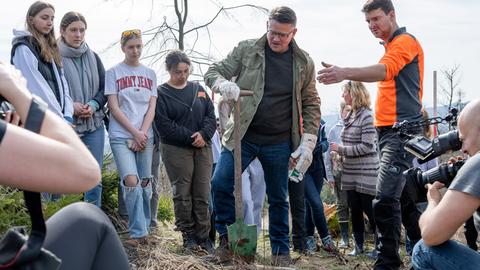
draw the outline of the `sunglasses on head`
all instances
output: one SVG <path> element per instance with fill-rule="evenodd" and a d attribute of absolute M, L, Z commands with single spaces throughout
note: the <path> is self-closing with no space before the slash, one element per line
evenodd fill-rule
<path fill-rule="evenodd" d="M 139 29 L 134 29 L 130 30 L 126 30 L 122 32 L 122 38 L 128 38 L 132 36 L 133 35 L 137 37 L 140 37 L 141 35 L 141 30 Z"/>

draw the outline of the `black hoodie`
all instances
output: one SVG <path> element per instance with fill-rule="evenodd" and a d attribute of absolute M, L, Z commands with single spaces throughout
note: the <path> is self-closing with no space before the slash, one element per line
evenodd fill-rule
<path fill-rule="evenodd" d="M 213 135 L 216 129 L 216 122 L 213 104 L 203 87 L 197 83 L 188 82 L 186 87 L 182 89 L 176 89 L 165 83 L 158 87 L 158 95 L 154 123 L 162 143 L 182 147 L 188 147 L 195 148 L 192 146 L 193 140 L 190 135 L 199 131 L 205 141 L 209 142 Z"/>

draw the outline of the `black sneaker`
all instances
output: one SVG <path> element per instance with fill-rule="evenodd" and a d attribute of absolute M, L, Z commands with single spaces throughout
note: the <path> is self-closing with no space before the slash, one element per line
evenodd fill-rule
<path fill-rule="evenodd" d="M 200 248 L 208 252 L 209 254 L 213 254 L 215 251 L 214 245 L 213 244 L 209 238 L 199 242 L 199 244 Z"/>
<path fill-rule="evenodd" d="M 183 239 L 183 247 L 187 250 L 191 250 L 189 251 L 195 250 L 199 248 L 199 246 L 195 238 L 192 234 L 185 233 L 182 235 Z"/>

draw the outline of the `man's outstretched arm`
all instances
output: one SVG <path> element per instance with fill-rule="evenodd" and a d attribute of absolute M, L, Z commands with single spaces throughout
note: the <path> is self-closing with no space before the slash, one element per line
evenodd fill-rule
<path fill-rule="evenodd" d="M 322 62 L 322 64 L 325 68 L 319 71 L 318 70 L 317 79 L 320 83 L 327 84 L 331 84 L 340 82 L 344 80 L 348 80 L 366 82 L 375 82 L 384 80 L 386 76 L 386 69 L 385 65 L 380 63 L 369 66 L 361 67 L 340 67 Z"/>

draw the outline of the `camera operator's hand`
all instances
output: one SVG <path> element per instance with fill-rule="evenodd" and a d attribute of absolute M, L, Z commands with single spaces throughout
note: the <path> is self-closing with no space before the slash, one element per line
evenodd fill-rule
<path fill-rule="evenodd" d="M 13 65 L 6 64 L 0 61 L 0 95 L 4 97 L 15 109 L 17 114 L 21 117 L 20 121 L 24 121 L 27 115 L 28 110 L 32 96 L 28 90 L 26 86 L 26 81 L 21 74 L 19 70 L 15 69 Z"/>
<path fill-rule="evenodd" d="M 0 93 L 4 98 L 15 106 L 16 105 L 12 103 L 19 92 L 20 93 L 31 97 L 29 90 L 28 92 L 26 85 L 27 85 L 25 78 L 22 76 L 20 71 L 16 69 L 13 65 L 6 64 L 0 61 Z"/>
<path fill-rule="evenodd" d="M 428 189 L 427 194 L 427 199 L 429 203 L 433 203 L 436 205 L 440 202 L 442 198 L 442 194 L 440 193 L 440 189 L 444 188 L 446 186 L 442 183 L 437 181 L 432 184 L 427 184 L 426 187 Z"/>
<path fill-rule="evenodd" d="M 454 156 L 450 157 L 448 161 L 448 164 L 453 164 L 457 162 L 458 161 L 466 159 L 464 157 L 459 155 L 459 156 L 454 157 L 456 156 Z"/>
<path fill-rule="evenodd" d="M 20 116 L 17 112 L 13 110 L 10 110 L 5 112 L 5 116 L 4 121 L 6 121 L 6 122 L 17 126 L 23 126 L 23 124 L 21 125 L 21 120 Z"/>

